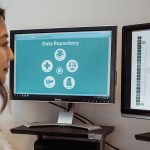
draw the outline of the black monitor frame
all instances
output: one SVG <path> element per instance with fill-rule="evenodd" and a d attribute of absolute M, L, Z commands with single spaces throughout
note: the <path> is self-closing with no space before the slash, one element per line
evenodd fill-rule
<path fill-rule="evenodd" d="M 14 61 L 11 62 L 10 67 L 10 88 L 12 92 L 12 99 L 15 100 L 27 100 L 46 101 L 51 101 L 70 102 L 81 102 L 100 103 L 114 103 L 115 91 L 115 82 L 116 68 L 115 70 L 116 62 L 116 35 L 117 27 L 115 26 L 99 26 L 101 27 L 95 26 L 97 27 L 84 27 L 66 28 L 62 28 L 44 29 L 37 29 L 19 30 L 11 30 L 10 33 L 10 46 L 13 51 L 14 51 L 14 38 L 15 34 L 21 34 L 26 33 L 24 34 L 37 33 L 48 33 L 67 32 L 86 31 L 105 31 L 109 30 L 112 31 L 112 36 L 111 55 L 111 73 L 110 90 L 110 96 L 106 98 L 107 97 L 87 96 L 72 96 L 62 95 L 64 96 L 58 95 L 27 95 L 29 96 L 23 95 L 18 95 L 14 94 Z"/>
<path fill-rule="evenodd" d="M 131 25 L 123 26 L 122 31 L 122 70 L 121 83 L 122 81 L 121 88 L 121 112 L 123 116 L 127 117 L 131 117 L 140 118 L 149 119 L 150 115 L 150 109 L 148 110 L 139 109 L 135 109 L 131 108 L 131 82 L 132 60 L 132 32 L 137 31 L 143 31 L 150 30 L 150 23 L 145 23 L 141 24 Z"/>

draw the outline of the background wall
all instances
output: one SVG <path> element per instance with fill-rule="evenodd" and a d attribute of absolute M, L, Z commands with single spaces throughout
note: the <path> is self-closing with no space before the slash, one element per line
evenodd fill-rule
<path fill-rule="evenodd" d="M 118 25 L 117 44 L 117 72 L 118 72 L 116 89 L 115 104 L 105 105 L 83 104 L 79 104 L 76 106 L 76 110 L 96 123 L 96 124 L 113 125 L 116 127 L 115 132 L 110 135 L 107 139 L 111 144 L 123 150 L 150 150 L 150 143 L 136 140 L 134 136 L 136 134 L 150 131 L 150 120 L 146 120 L 129 118 L 125 118 L 121 116 L 120 112 L 121 90 L 121 29 L 123 25 L 143 23 L 149 22 L 150 18 L 150 9 L 149 11 L 150 1 L 148 0 L 81 0 L 16 0 L 0 0 L 0 5 L 7 9 L 6 20 L 9 30 L 14 29 L 44 28 L 63 27 L 91 26 L 110 25 Z M 24 124 L 24 123 L 34 121 L 43 121 L 48 119 L 55 122 L 58 110 L 55 106 L 49 105 L 46 103 L 31 102 L 19 101 L 12 101 L 11 113 L 6 110 L 3 115 L 0 116 L 1 120 L 0 120 L 2 128 L 7 131 L 7 135 L 10 141 L 16 148 L 16 150 L 33 150 L 33 143 L 35 139 L 35 136 L 23 135 L 9 134 L 8 131 L 9 128 Z"/>

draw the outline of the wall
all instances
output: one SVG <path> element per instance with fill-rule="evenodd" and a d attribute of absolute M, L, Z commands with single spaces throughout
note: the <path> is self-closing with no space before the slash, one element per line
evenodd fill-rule
<path fill-rule="evenodd" d="M 89 26 L 112 25 L 118 25 L 117 44 L 117 72 L 118 72 L 116 89 L 115 104 L 105 105 L 80 104 L 76 106 L 76 110 L 82 114 L 90 119 L 97 124 L 112 125 L 116 126 L 115 132 L 106 139 L 113 145 L 123 150 L 150 150 L 150 143 L 136 140 L 134 136 L 136 134 L 150 131 L 150 120 L 146 120 L 129 118 L 125 118 L 121 116 L 120 111 L 121 87 L 121 29 L 123 25 L 142 23 L 149 22 L 150 10 L 149 12 L 150 0 L 27 0 L 23 1 L 19 0 L 0 0 L 0 5 L 5 7 L 7 11 L 6 18 L 9 30 L 14 29 L 42 28 L 65 27 Z M 58 111 L 55 106 L 48 105 L 44 103 L 26 102 L 20 102 L 12 101 L 12 113 L 5 112 L 1 117 L 3 122 L 3 128 L 6 128 L 6 130 L 17 125 L 20 125 L 27 122 L 36 121 L 40 121 L 48 119 L 55 122 Z M 23 135 L 16 135 L 8 134 L 10 141 L 16 148 L 16 150 L 33 150 L 33 141 L 35 140 L 35 136 Z"/>

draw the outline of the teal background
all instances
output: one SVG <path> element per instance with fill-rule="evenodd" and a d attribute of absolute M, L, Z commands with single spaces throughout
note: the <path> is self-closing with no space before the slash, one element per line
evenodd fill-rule
<path fill-rule="evenodd" d="M 58 47 L 60 46 L 48 46 L 42 47 L 42 41 L 52 42 L 56 39 L 52 39 L 22 40 L 16 40 L 15 51 L 15 59 L 16 73 L 15 71 L 16 77 L 16 81 L 15 88 L 16 94 L 26 94 L 24 93 L 32 94 L 36 93 L 41 94 L 46 94 L 57 95 L 55 94 L 64 95 L 86 95 L 93 96 L 95 95 L 100 96 L 109 94 L 109 81 L 108 79 L 109 75 L 108 68 L 110 60 L 109 51 L 110 47 L 109 46 L 109 37 L 99 37 L 94 38 L 85 38 L 63 39 L 57 39 L 57 41 L 79 41 L 79 46 L 71 46 L 73 45 L 67 46 L 69 45 Z M 78 63 L 79 68 L 75 73 L 71 73 L 67 71 L 66 66 L 67 61 L 71 59 L 76 60 Z M 71 76 L 75 79 L 76 83 L 74 88 L 69 90 L 64 88 L 63 83 L 64 77 Z M 56 61 L 54 57 L 54 51 L 59 48 L 63 48 L 66 52 L 66 59 L 63 61 Z M 56 84 L 54 88 L 48 89 L 44 86 L 44 78 L 47 76 L 53 76 L 56 80 Z M 53 70 L 47 73 L 43 72 L 41 66 L 42 62 L 47 59 L 53 61 Z M 64 71 L 63 74 L 59 75 L 55 72 L 57 67 L 62 67 Z"/>

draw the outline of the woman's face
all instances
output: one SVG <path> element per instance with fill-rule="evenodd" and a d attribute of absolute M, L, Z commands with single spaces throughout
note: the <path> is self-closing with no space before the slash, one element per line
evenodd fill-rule
<path fill-rule="evenodd" d="M 8 43 L 8 35 L 6 25 L 4 20 L 0 15 L 0 81 L 3 85 L 5 83 L 6 79 L 6 75 L 8 71 L 8 64 L 10 60 L 13 60 L 13 56 L 14 58 L 12 50 L 9 48 Z"/>

